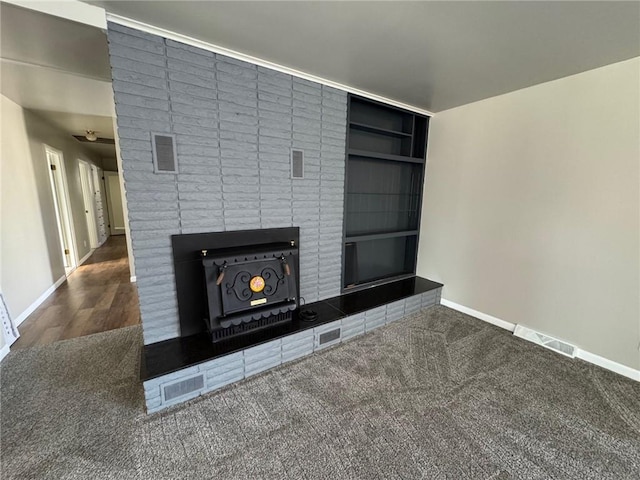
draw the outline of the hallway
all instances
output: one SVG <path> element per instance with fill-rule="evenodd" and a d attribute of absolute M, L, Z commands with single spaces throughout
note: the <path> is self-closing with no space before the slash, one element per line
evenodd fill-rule
<path fill-rule="evenodd" d="M 133 325 L 141 323 L 136 285 L 130 282 L 128 261 L 125 235 L 109 237 L 103 246 L 99 247 L 87 261 L 69 276 L 65 282 L 20 325 L 19 330 L 21 337 L 12 345 L 11 350 L 48 344 L 61 340 L 68 339 Z"/>

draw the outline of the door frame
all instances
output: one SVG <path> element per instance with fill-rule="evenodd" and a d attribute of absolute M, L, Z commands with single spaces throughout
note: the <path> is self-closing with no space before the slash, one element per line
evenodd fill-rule
<path fill-rule="evenodd" d="M 84 160 L 78 159 L 79 172 L 84 206 L 86 222 L 89 238 L 90 248 L 95 249 L 99 246 L 98 237 L 97 212 L 95 195 L 96 195 L 90 164 Z"/>
<path fill-rule="evenodd" d="M 77 267 L 79 261 L 77 250 L 73 217 L 67 181 L 64 158 L 62 151 L 56 149 L 44 143 L 45 157 L 51 187 L 52 203 L 54 207 L 60 242 L 62 258 L 66 276 L 70 275 Z M 55 172 L 60 172 L 57 176 Z"/>

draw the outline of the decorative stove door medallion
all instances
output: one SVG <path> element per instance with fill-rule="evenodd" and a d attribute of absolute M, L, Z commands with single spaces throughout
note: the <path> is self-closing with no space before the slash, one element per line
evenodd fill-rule
<path fill-rule="evenodd" d="M 257 293 L 262 292 L 265 287 L 265 282 L 264 278 L 259 275 L 255 275 L 257 276 L 252 277 L 249 282 L 249 286 L 252 292 Z M 260 299 L 252 300 L 250 303 L 251 306 L 254 306 L 264 304 L 268 301 L 265 297 Z"/>
<path fill-rule="evenodd" d="M 264 278 L 258 275 L 256 275 L 250 279 L 249 285 L 251 290 L 255 293 L 258 293 L 265 289 L 265 282 Z"/>

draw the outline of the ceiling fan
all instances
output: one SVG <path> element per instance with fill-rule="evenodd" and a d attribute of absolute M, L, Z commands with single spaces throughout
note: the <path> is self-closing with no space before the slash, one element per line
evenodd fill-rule
<path fill-rule="evenodd" d="M 99 137 L 95 134 L 99 132 L 91 130 L 86 130 L 84 135 L 72 135 L 77 140 L 81 142 L 97 143 L 114 145 L 115 143 L 114 139 Z"/>

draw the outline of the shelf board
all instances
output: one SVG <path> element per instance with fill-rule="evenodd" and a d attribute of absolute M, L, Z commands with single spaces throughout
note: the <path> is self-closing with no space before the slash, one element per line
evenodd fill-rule
<path fill-rule="evenodd" d="M 398 196 L 413 197 L 418 198 L 420 194 L 414 193 L 392 193 L 372 192 L 347 192 L 347 195 L 363 195 L 386 196 L 393 196 L 397 197 Z"/>
<path fill-rule="evenodd" d="M 375 240 L 408 236 L 418 235 L 418 230 L 410 230 L 408 231 L 402 231 L 382 233 L 368 234 L 355 235 L 351 236 L 346 236 L 345 242 L 355 242 L 362 241 Z"/>
<path fill-rule="evenodd" d="M 351 156 L 358 156 L 378 159 L 396 161 L 414 163 L 423 163 L 426 161 L 422 158 L 416 158 L 407 156 L 388 154 L 361 150 L 349 149 L 347 153 Z"/>
<path fill-rule="evenodd" d="M 415 277 L 415 272 L 410 273 L 409 272 L 405 273 L 400 273 L 392 275 L 380 277 L 376 279 L 365 281 L 361 283 L 355 283 L 344 287 L 342 290 L 344 294 L 351 294 L 360 291 L 372 288 L 373 287 L 378 287 L 382 285 Z"/>
<path fill-rule="evenodd" d="M 413 214 L 417 214 L 417 209 L 404 209 L 382 210 L 347 210 L 346 213 L 350 215 L 375 214 L 391 214 L 395 215 L 411 213 Z"/>
<path fill-rule="evenodd" d="M 358 122 L 351 121 L 349 126 L 357 129 L 367 131 L 384 135 L 395 136 L 405 138 L 410 138 L 413 134 L 400 131 L 387 129 L 374 126 Z"/>

